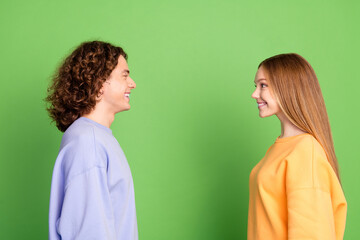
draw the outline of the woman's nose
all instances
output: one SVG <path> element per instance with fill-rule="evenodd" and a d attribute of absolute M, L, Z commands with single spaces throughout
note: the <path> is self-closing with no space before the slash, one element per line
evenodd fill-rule
<path fill-rule="evenodd" d="M 251 97 L 254 99 L 255 99 L 259 98 L 259 94 L 257 89 L 252 93 Z"/>

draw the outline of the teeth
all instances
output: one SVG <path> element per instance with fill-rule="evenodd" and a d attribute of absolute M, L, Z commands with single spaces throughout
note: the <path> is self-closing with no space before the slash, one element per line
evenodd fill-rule
<path fill-rule="evenodd" d="M 131 95 L 129 94 L 125 94 L 125 97 L 129 97 Z"/>

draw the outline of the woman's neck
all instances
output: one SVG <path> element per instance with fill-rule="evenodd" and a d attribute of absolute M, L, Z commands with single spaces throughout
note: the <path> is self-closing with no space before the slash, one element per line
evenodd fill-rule
<path fill-rule="evenodd" d="M 300 129 L 296 126 L 286 117 L 284 113 L 280 113 L 276 115 L 279 119 L 281 123 L 281 134 L 279 138 L 282 138 L 294 136 L 302 134 L 307 132 Z"/>

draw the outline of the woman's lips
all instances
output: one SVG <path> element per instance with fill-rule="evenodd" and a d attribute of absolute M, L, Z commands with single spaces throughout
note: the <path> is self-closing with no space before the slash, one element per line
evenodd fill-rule
<path fill-rule="evenodd" d="M 257 102 L 258 106 L 258 108 L 261 108 L 265 106 L 266 105 L 268 104 L 265 102 Z"/>

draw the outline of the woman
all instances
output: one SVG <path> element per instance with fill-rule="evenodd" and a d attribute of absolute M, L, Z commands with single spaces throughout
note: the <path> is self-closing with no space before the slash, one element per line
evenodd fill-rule
<path fill-rule="evenodd" d="M 346 218 L 347 204 L 341 186 L 337 161 L 334 149 L 330 126 L 324 102 L 318 81 L 314 71 L 308 62 L 298 54 L 282 54 L 264 60 L 259 66 L 255 79 L 256 88 L 252 96 L 257 102 L 261 118 L 277 115 L 281 123 L 281 134 L 267 151 L 263 159 L 255 166 L 250 175 L 250 191 L 248 225 L 248 239 L 274 240 L 287 239 L 319 239 L 323 240 L 338 239 L 343 239 Z"/>

